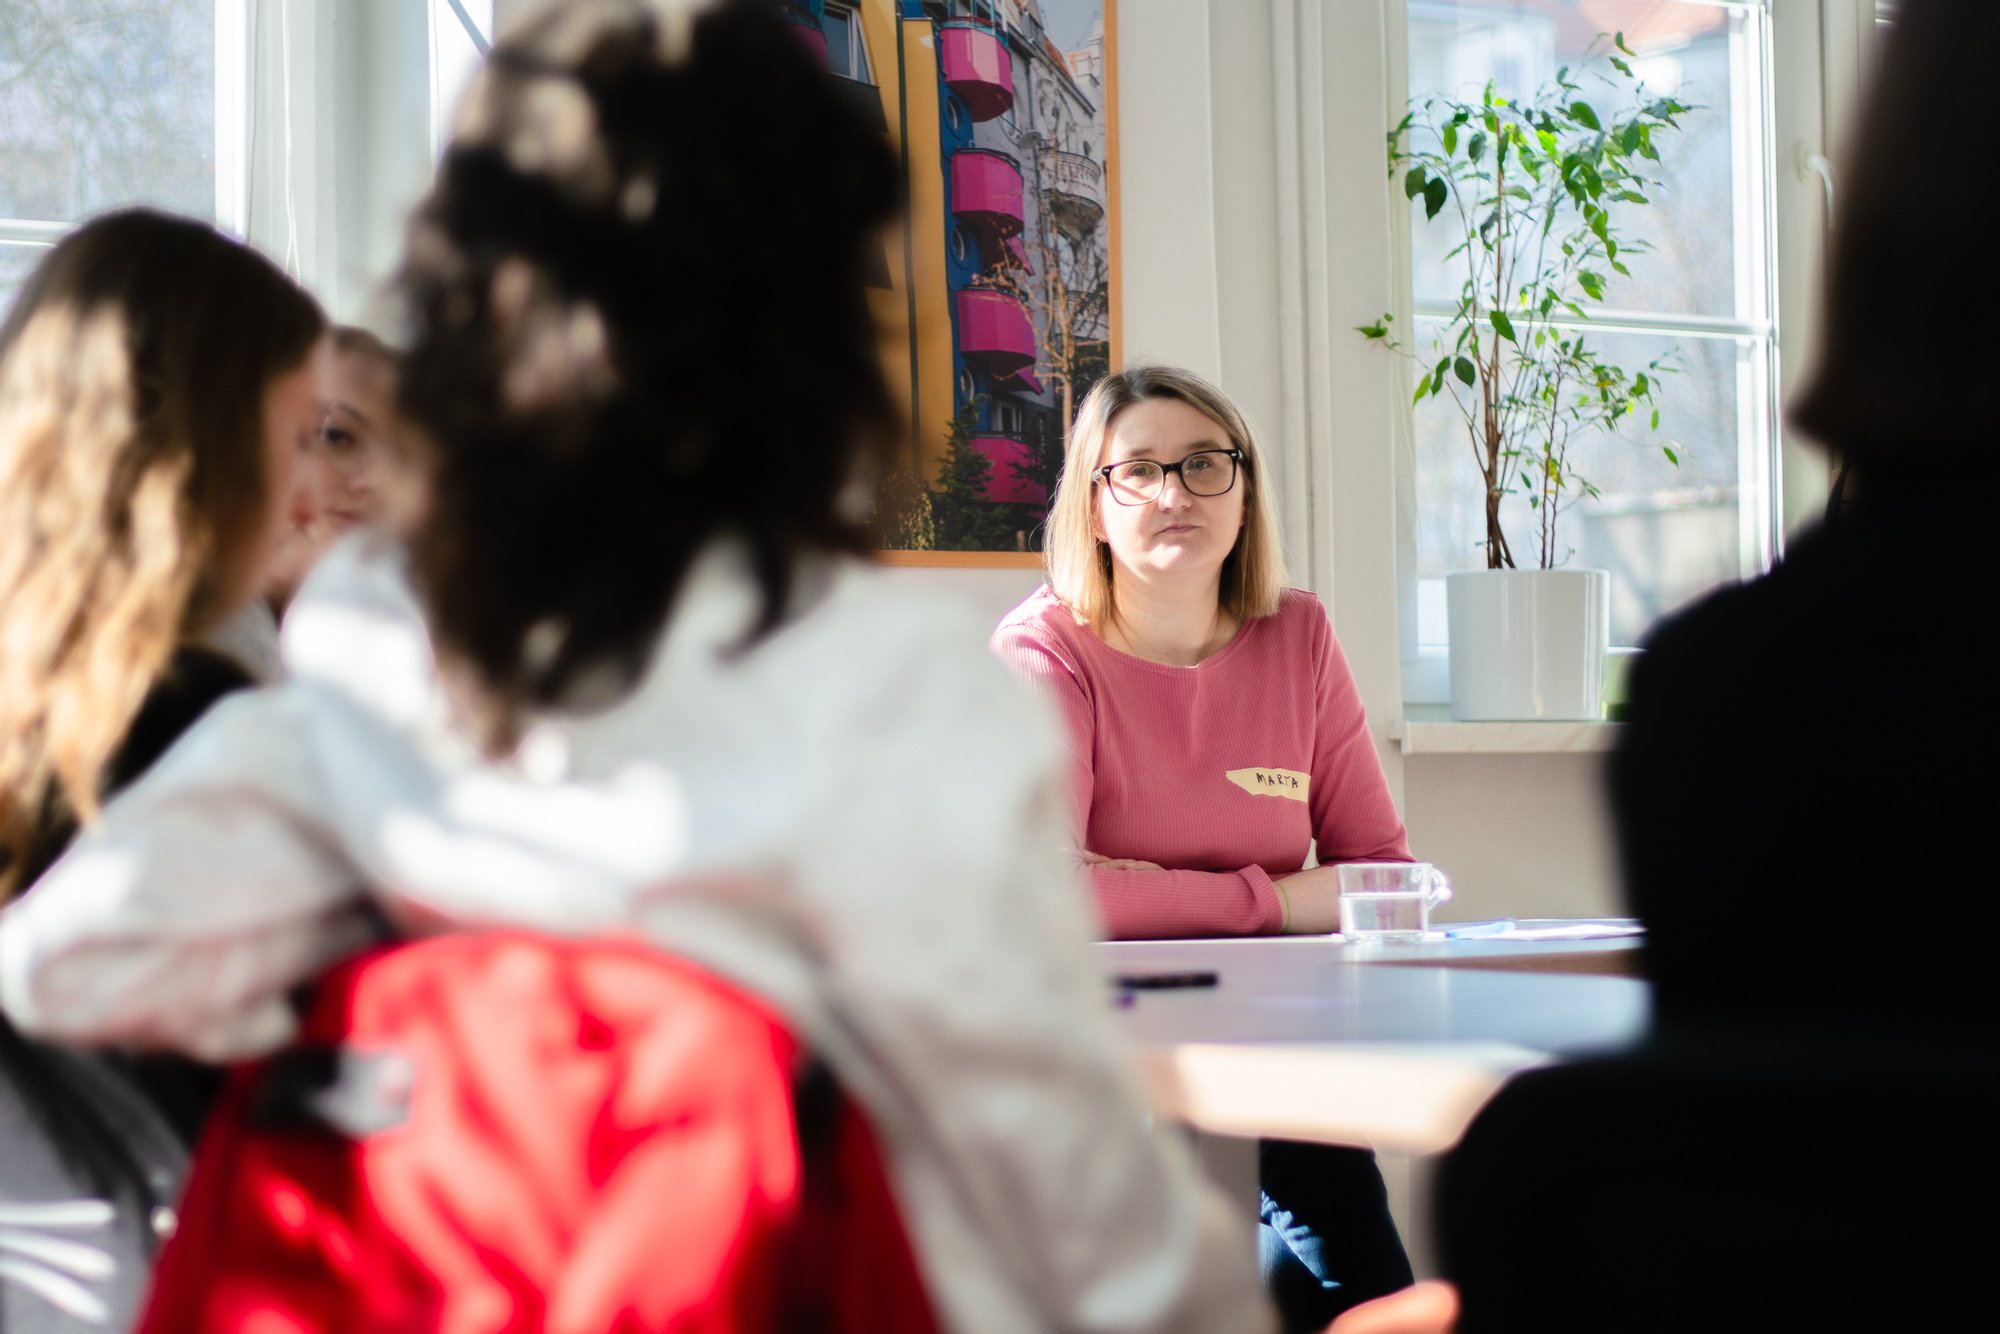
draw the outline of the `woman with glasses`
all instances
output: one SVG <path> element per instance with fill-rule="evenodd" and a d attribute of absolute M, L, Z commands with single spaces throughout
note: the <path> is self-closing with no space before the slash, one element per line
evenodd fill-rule
<path fill-rule="evenodd" d="M 1239 411 L 1219 391 L 1181 369 L 1139 366 L 1101 379 L 1080 407 L 1047 529 L 1048 584 L 1001 621 L 994 650 L 1058 704 L 1073 744 L 1073 819 L 1106 933 L 1111 938 L 1329 932 L 1338 928 L 1338 896 L 1332 865 L 1345 860 L 1410 860 L 1405 832 L 1384 780 L 1359 695 L 1320 602 L 1288 587 L 1269 494 L 1254 441 Z M 1315 845 L 1320 865 L 1303 870 Z"/>
<path fill-rule="evenodd" d="M 1101 379 L 1080 406 L 1047 529 L 1048 584 L 1006 616 L 993 636 L 994 651 L 1056 703 L 1072 743 L 1072 824 L 1107 936 L 1118 938 L 1330 932 L 1338 926 L 1337 861 L 1410 859 L 1405 832 L 1386 785 L 1357 690 L 1319 600 L 1288 587 L 1259 451 L 1241 413 L 1221 392 L 1182 369 L 1140 366 Z M 1405 1286 L 1412 1280 L 1370 1153 L 1272 1142 L 1264 1145 L 1261 1246 L 1266 1276 L 1291 1328 L 1317 1328 L 1353 1303 Z"/>

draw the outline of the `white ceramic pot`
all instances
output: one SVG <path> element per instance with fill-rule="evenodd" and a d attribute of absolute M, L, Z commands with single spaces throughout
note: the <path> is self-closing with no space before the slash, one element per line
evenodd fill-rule
<path fill-rule="evenodd" d="M 1528 570 L 1458 571 L 1447 576 L 1452 718 L 1465 721 L 1584 720 L 1602 717 L 1605 662 L 1608 650 L 1609 574 L 1603 570 Z"/>

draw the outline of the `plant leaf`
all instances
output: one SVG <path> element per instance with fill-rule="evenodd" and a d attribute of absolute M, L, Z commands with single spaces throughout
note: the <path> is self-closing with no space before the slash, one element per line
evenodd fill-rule
<path fill-rule="evenodd" d="M 1572 119 L 1592 130 L 1601 130 L 1601 124 L 1595 110 L 1586 102 L 1580 100 L 1569 105 L 1568 112 Z"/>
<path fill-rule="evenodd" d="M 1421 402 L 1426 395 L 1430 393 L 1432 386 L 1431 377 L 1427 372 L 1419 381 L 1412 402 L 1413 406 Z"/>
<path fill-rule="evenodd" d="M 1490 321 L 1497 334 L 1518 346 L 1518 341 L 1510 319 L 1506 313 L 1497 309 L 1491 312 Z"/>
<path fill-rule="evenodd" d="M 1452 370 L 1463 383 L 1470 386 L 1476 383 L 1476 370 L 1473 363 L 1467 358 L 1460 356 L 1455 359 L 1452 366 Z"/>
<path fill-rule="evenodd" d="M 1476 164 L 1483 156 L 1488 143 L 1488 136 L 1483 132 L 1474 134 L 1467 144 L 1468 160 Z"/>
<path fill-rule="evenodd" d="M 1456 124 L 1448 123 L 1443 128 L 1440 136 L 1447 158 L 1456 151 L 1457 138 Z"/>
<path fill-rule="evenodd" d="M 1409 170 L 1404 179 L 1404 189 L 1406 198 L 1413 198 L 1425 189 L 1427 176 L 1426 169 L 1421 164 Z"/>
<path fill-rule="evenodd" d="M 1423 187 L 1427 220 L 1435 217 L 1447 201 L 1448 195 L 1448 188 L 1444 179 L 1432 177 Z"/>

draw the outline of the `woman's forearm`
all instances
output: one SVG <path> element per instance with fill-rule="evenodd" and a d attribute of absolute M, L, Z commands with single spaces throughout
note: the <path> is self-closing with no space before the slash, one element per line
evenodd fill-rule
<path fill-rule="evenodd" d="M 1128 870 L 1102 864 L 1088 867 L 1088 874 L 1107 939 L 1151 939 L 1276 933 L 1280 928 L 1284 910 L 1270 876 L 1256 865 L 1229 873 L 1186 870 Z"/>

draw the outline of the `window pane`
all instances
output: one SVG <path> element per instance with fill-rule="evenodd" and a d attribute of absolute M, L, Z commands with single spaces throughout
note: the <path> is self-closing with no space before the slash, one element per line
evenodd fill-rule
<path fill-rule="evenodd" d="M 0 320 L 4 320 L 13 303 L 16 292 L 29 273 L 48 251 L 46 246 L 0 242 Z"/>
<path fill-rule="evenodd" d="M 1754 8 L 1660 0 L 1455 0 L 1411 0 L 1409 88 L 1476 101 L 1488 78 L 1502 96 L 1529 98 L 1564 65 L 1575 69 L 1600 32 L 1620 31 L 1637 56 L 1630 62 L 1651 94 L 1672 96 L 1697 108 L 1680 118 L 1680 132 L 1662 137 L 1653 207 L 1634 206 L 1616 215 L 1629 238 L 1649 242 L 1654 253 L 1631 257 L 1632 279 L 1609 275 L 1605 301 L 1609 307 L 1745 320 L 1767 318 L 1766 281 L 1754 262 L 1763 173 L 1763 14 Z M 1420 300 L 1456 300 L 1463 275 L 1450 269 L 1444 256 L 1454 243 L 1442 215 L 1428 226 L 1420 206 L 1412 214 L 1415 295 Z M 1600 82 L 1595 74 L 1583 76 L 1586 89 Z"/>
<path fill-rule="evenodd" d="M 0 142 L 5 144 L 5 168 L 0 173 L 0 217 L 73 222 L 115 205 L 143 202 L 208 218 L 214 213 L 214 0 L 43 0 L 35 4 L 9 4 L 0 27 Z"/>
<path fill-rule="evenodd" d="M 1746 492 L 1757 491 L 1758 477 L 1744 478 L 1742 460 L 1766 449 L 1769 342 L 1760 338 L 1702 338 L 1628 334 L 1592 334 L 1605 358 L 1630 370 L 1677 346 L 1681 371 L 1666 378 L 1657 431 L 1637 419 L 1621 433 L 1580 437 L 1571 445 L 1571 466 L 1601 492 L 1597 498 L 1581 500 L 1558 517 L 1556 555 L 1567 568 L 1606 568 L 1612 575 L 1612 643 L 1635 644 L 1654 619 L 1741 572 Z M 1450 570 L 1484 568 L 1484 523 L 1479 480 L 1463 418 L 1442 398 L 1428 399 L 1416 411 L 1419 579 L 1439 583 Z M 1518 565 L 1533 565 L 1539 521 L 1522 496 L 1512 495 L 1502 505 L 1503 526 Z M 1442 642 L 1442 619 L 1427 613 L 1420 624 L 1420 639 Z M 1426 342 L 1440 326 L 1424 320 L 1419 325 Z M 1425 613 L 1439 596 L 1435 587 L 1425 595 Z M 1663 456 L 1663 446 L 1675 450 L 1678 467 Z"/>
<path fill-rule="evenodd" d="M 851 56 L 851 17 L 845 10 L 827 8 L 821 28 L 826 38 L 828 64 L 832 73 L 849 78 L 857 77 Z"/>

